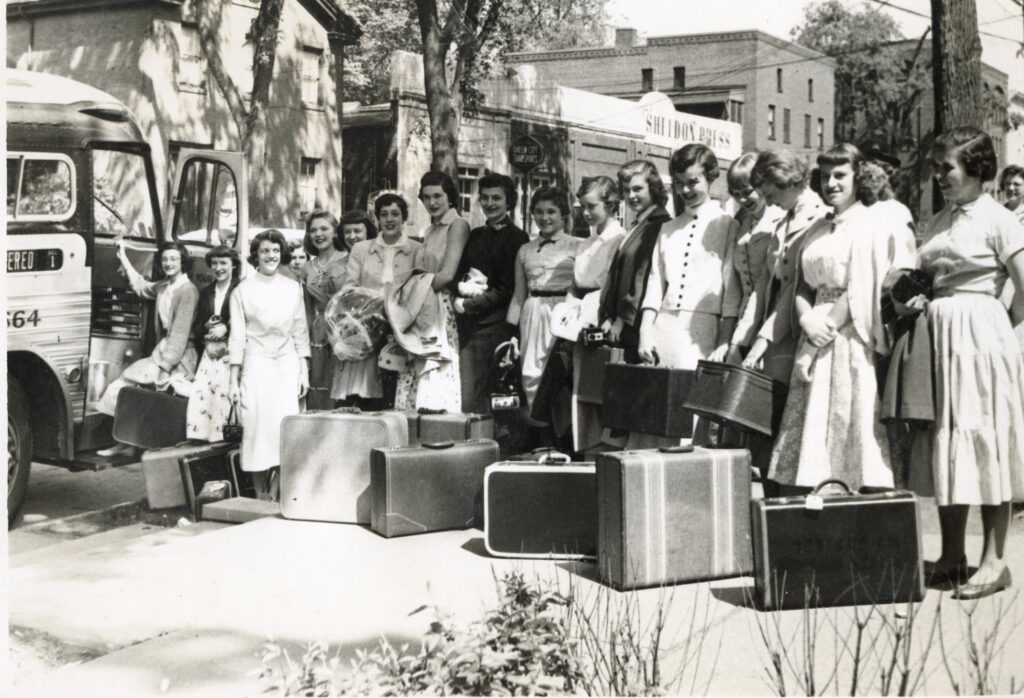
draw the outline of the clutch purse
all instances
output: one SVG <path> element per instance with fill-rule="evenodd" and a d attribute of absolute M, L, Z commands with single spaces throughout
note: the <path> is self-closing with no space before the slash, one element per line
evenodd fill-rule
<path fill-rule="evenodd" d="M 915 268 L 900 276 L 891 289 L 891 295 L 894 300 L 905 303 L 919 294 L 930 298 L 932 294 L 932 277 L 925 271 Z"/>
<path fill-rule="evenodd" d="M 238 443 L 242 442 L 243 428 L 239 422 L 236 409 L 236 405 L 232 402 L 227 421 L 222 430 L 223 440 L 233 443 Z"/>

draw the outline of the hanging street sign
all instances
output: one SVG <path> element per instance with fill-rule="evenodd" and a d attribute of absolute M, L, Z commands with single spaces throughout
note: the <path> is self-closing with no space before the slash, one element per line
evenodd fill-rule
<path fill-rule="evenodd" d="M 509 164 L 520 172 L 525 174 L 531 171 L 544 162 L 544 145 L 530 135 L 523 135 L 513 141 L 509 149 Z"/>

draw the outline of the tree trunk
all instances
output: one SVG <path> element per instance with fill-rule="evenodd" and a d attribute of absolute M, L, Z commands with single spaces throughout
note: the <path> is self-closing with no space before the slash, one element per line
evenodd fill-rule
<path fill-rule="evenodd" d="M 416 0 L 417 13 L 420 26 L 423 48 L 424 84 L 430 124 L 432 157 L 431 169 L 445 172 L 457 182 L 457 142 L 461 115 L 457 100 L 453 98 L 448 79 L 446 61 L 451 43 L 451 34 L 439 26 L 436 0 Z"/>
<path fill-rule="evenodd" d="M 253 84 L 249 110 L 246 119 L 246 130 L 242 141 L 249 174 L 249 220 L 259 225 L 268 225 L 268 178 L 263 176 L 266 171 L 266 153 L 270 91 L 273 76 L 283 0 L 261 0 L 259 11 L 252 25 L 252 35 L 254 43 L 253 58 Z"/>
<path fill-rule="evenodd" d="M 932 19 L 933 85 L 934 90 L 935 130 L 937 134 L 958 126 L 984 127 L 981 82 L 981 44 L 978 32 L 976 0 L 931 0 Z"/>

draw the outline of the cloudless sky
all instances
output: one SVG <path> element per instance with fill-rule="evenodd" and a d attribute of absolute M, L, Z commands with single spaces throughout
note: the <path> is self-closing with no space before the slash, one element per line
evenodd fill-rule
<path fill-rule="evenodd" d="M 786 39 L 790 39 L 790 30 L 802 21 L 805 6 L 816 3 L 799 0 L 610 0 L 609 9 L 613 25 L 634 27 L 644 36 L 656 36 L 757 29 Z M 1024 91 L 1024 59 L 1016 55 L 1024 38 L 1024 22 L 1021 9 L 1014 0 L 976 0 L 979 17 L 979 30 L 1006 38 L 982 35 L 983 61 L 1009 74 L 1009 90 Z M 849 0 L 840 0 L 849 8 L 855 10 L 872 5 L 891 15 L 899 24 L 906 37 L 919 37 L 929 25 L 930 0 Z M 903 7 L 910 13 L 891 6 Z"/>

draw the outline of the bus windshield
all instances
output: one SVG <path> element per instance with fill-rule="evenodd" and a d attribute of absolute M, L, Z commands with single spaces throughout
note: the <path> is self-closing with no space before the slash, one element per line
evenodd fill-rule
<path fill-rule="evenodd" d="M 126 151 L 95 148 L 92 155 L 94 184 L 93 208 L 96 234 L 102 236 L 140 238 L 150 240 L 155 239 L 155 203 L 152 199 L 144 159 L 141 154 Z"/>

